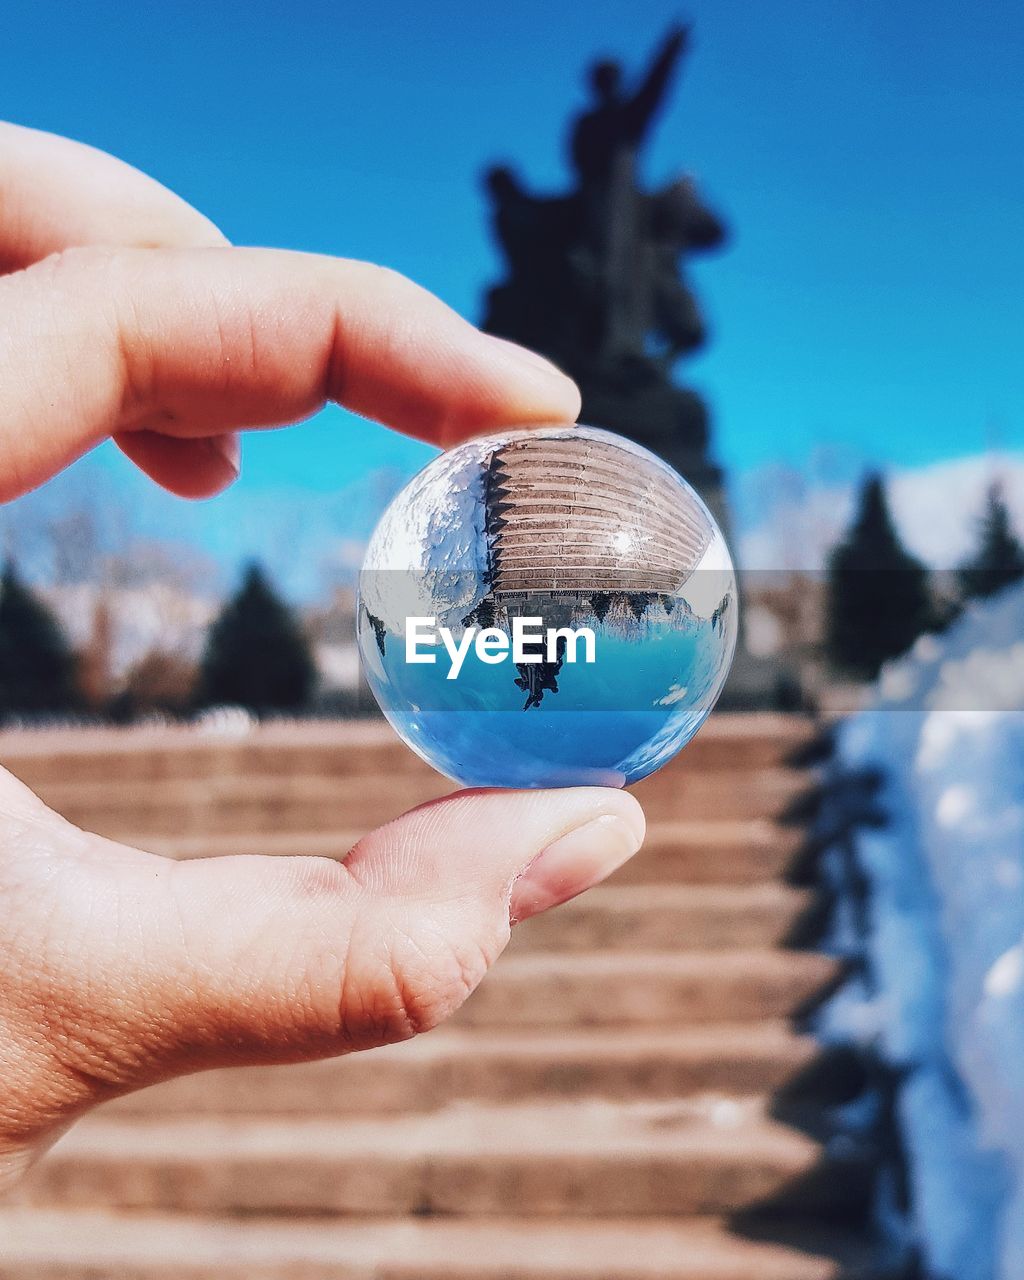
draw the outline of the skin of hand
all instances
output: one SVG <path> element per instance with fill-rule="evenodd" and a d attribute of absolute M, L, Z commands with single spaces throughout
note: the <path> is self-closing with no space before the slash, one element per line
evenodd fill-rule
<path fill-rule="evenodd" d="M 601 787 L 527 792 L 465 791 L 398 817 L 360 841 L 348 858 L 247 856 L 174 862 L 72 827 L 9 774 L 0 771 L 0 1188 L 10 1185 L 73 1120 L 96 1103 L 177 1074 L 218 1066 L 326 1057 L 399 1040 L 434 1027 L 460 1006 L 504 948 L 513 922 L 562 902 L 604 878 L 640 846 L 643 814 L 630 795 Z M 185 497 L 210 497 L 231 483 L 239 471 L 238 431 L 293 422 L 331 400 L 441 447 L 503 424 L 574 420 L 580 406 L 575 385 L 538 356 L 482 334 L 409 280 L 370 264 L 286 252 L 232 247 L 209 221 L 157 183 L 107 155 L 61 138 L 0 123 L 0 501 L 34 488 L 108 436 L 160 485 Z"/>

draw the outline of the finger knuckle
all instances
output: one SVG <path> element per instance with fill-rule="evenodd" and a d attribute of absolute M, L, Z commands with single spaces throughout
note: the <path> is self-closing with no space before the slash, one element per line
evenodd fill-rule
<path fill-rule="evenodd" d="M 485 949 L 471 945 L 454 946 L 444 941 L 411 935 L 396 935 L 386 952 L 380 955 L 372 973 L 348 976 L 342 983 L 339 1020 L 340 1036 L 344 1049 L 355 1049 L 406 1040 L 439 1026 L 459 1008 L 481 980 L 492 959 Z"/>
<path fill-rule="evenodd" d="M 462 947 L 447 947 L 444 952 L 430 956 L 428 964 L 410 969 L 397 963 L 393 965 L 393 978 L 402 1024 L 414 1035 L 433 1029 L 445 1021 L 458 1010 L 479 984 L 488 967 L 489 959 L 480 948 Z"/>
<path fill-rule="evenodd" d="M 47 256 L 30 269 L 37 278 L 47 279 L 52 283 L 76 283 L 85 277 L 108 271 L 118 262 L 123 251 L 112 246 L 87 245 L 66 247 Z"/>
<path fill-rule="evenodd" d="M 396 269 L 389 266 L 373 263 L 363 263 L 360 268 L 367 273 L 370 285 L 378 292 L 393 292 L 406 295 L 420 289 L 411 279 Z"/>

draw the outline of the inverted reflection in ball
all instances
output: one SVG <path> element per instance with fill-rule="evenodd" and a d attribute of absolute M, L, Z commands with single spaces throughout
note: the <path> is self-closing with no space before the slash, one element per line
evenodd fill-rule
<path fill-rule="evenodd" d="M 467 442 L 431 462 L 395 497 L 372 536 L 360 577 L 358 640 L 366 678 L 388 720 L 407 743 L 441 772 L 466 785 L 524 787 L 630 783 L 660 767 L 691 738 L 713 707 L 728 674 L 737 635 L 735 575 L 722 534 L 694 490 L 659 458 L 623 438 L 595 429 L 558 426 L 508 432 Z"/>

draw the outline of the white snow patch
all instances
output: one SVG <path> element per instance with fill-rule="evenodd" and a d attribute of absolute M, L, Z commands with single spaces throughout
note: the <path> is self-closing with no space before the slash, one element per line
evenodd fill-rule
<path fill-rule="evenodd" d="M 998 999 L 1009 997 L 1018 992 L 1024 979 L 1024 947 L 1018 944 L 1001 955 L 991 967 L 984 979 L 984 996 Z"/>
<path fill-rule="evenodd" d="M 877 1043 L 888 1060 L 907 1071 L 897 1107 L 908 1153 L 917 1232 L 923 1244 L 927 1272 L 963 1280 L 1022 1280 L 1024 1269 L 1024 678 L 1024 589 L 1013 589 L 970 609 L 950 632 L 918 644 L 910 655 L 886 669 L 873 704 L 840 727 L 839 760 L 850 769 L 881 769 L 886 827 L 857 832 L 857 854 L 870 882 L 868 949 L 873 985 L 849 992 L 828 1010 L 824 1029 Z"/>

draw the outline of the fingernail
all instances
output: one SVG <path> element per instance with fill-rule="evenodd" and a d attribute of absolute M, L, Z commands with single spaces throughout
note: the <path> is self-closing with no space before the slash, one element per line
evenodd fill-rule
<path fill-rule="evenodd" d="M 552 362 L 545 357 L 530 349 L 504 338 L 488 335 L 491 342 L 497 344 L 512 358 L 524 364 L 562 379 L 569 380 L 566 375 Z"/>
<path fill-rule="evenodd" d="M 512 923 L 519 922 L 568 900 L 601 882 L 633 855 L 642 843 L 643 831 L 621 816 L 606 814 L 590 821 L 561 837 L 542 852 L 527 868 L 513 885 L 510 907 Z"/>
<path fill-rule="evenodd" d="M 240 473 L 241 452 L 240 439 L 237 433 L 230 433 L 207 438 L 206 442 L 210 450 L 222 460 L 227 463 L 236 478 Z"/>
<path fill-rule="evenodd" d="M 577 392 L 576 386 L 572 379 L 548 359 L 534 351 L 506 339 L 487 334 L 488 343 L 502 351 L 506 357 L 522 369 L 543 374 L 546 378 L 559 384 L 560 389 Z"/>

